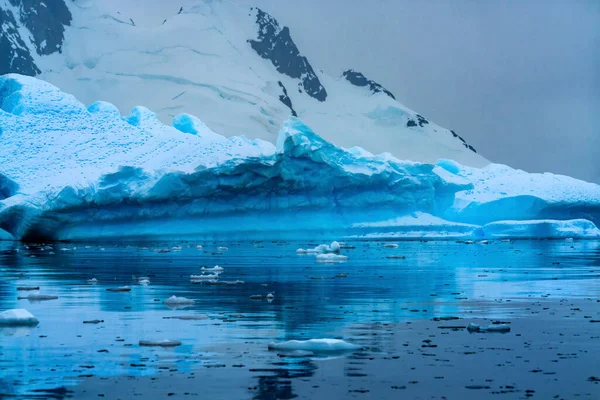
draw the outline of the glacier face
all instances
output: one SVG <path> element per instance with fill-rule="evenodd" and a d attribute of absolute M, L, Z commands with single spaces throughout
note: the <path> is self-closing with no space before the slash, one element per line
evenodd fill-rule
<path fill-rule="evenodd" d="M 98 102 L 86 107 L 72 96 L 43 81 L 18 75 L 0 76 L 0 237 L 30 240 L 201 237 L 237 239 L 253 238 L 380 237 L 443 237 L 600 237 L 597 227 L 600 215 L 600 186 L 559 175 L 531 174 L 494 164 L 481 168 L 467 167 L 445 159 L 432 164 L 399 160 L 387 152 L 375 155 L 358 147 L 343 149 L 320 137 L 299 119 L 291 117 L 283 125 L 276 144 L 241 136 L 225 137 L 210 130 L 200 119 L 187 114 L 175 116 L 173 126 L 164 125 L 151 110 L 138 106 L 124 118 L 111 103 Z"/>

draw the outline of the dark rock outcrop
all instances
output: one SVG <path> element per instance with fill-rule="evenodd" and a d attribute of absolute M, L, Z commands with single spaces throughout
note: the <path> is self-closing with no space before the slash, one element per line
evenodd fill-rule
<path fill-rule="evenodd" d="M 299 79 L 298 89 L 305 92 L 310 96 L 320 101 L 325 101 L 327 97 L 327 93 L 306 57 L 301 55 L 290 35 L 289 28 L 285 27 L 281 28 L 275 18 L 260 9 L 256 9 L 257 11 L 258 39 L 248 41 L 253 49 L 262 57 L 271 61 L 279 72 L 293 78 Z"/>
<path fill-rule="evenodd" d="M 396 100 L 395 96 L 381 85 L 378 83 L 365 77 L 361 72 L 356 71 L 352 69 L 343 72 L 343 76 L 352 84 L 356 86 L 363 87 L 368 86 L 370 91 L 374 94 L 379 93 L 384 93 L 393 99 Z"/>

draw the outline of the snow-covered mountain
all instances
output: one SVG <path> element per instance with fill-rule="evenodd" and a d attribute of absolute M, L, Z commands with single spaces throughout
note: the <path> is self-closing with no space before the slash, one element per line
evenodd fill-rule
<path fill-rule="evenodd" d="M 133 107 L 143 105 L 154 111 L 168 125 L 177 114 L 186 113 L 198 116 L 212 131 L 229 137 L 243 135 L 251 139 L 260 138 L 274 143 L 282 124 L 290 116 L 297 116 L 326 139 L 346 148 L 359 146 L 373 153 L 389 152 L 398 158 L 433 163 L 442 158 L 455 160 L 464 165 L 480 167 L 489 163 L 456 133 L 441 127 L 399 103 L 393 94 L 380 83 L 349 67 L 334 77 L 324 74 L 304 56 L 293 40 L 292 32 L 266 10 L 253 7 L 250 0 L 236 3 L 223 0 L 182 0 L 177 2 L 157 0 L 0 0 L 0 74 L 15 73 L 39 77 L 74 95 L 86 105 L 101 99 L 115 104 L 122 114 L 128 114 Z"/>
<path fill-rule="evenodd" d="M 0 76 L 0 237 L 29 240 L 155 238 L 205 238 L 250 239 L 376 237 L 496 238 L 501 237 L 600 237 L 600 186 L 560 175 L 531 174 L 493 163 L 483 168 L 467 167 L 446 159 L 433 164 L 399 160 L 388 153 L 376 155 L 358 147 L 345 149 L 325 140 L 299 119 L 291 116 L 284 124 L 275 146 L 266 140 L 219 136 L 193 115 L 180 114 L 171 125 L 165 125 L 148 109 L 140 106 L 123 118 L 114 105 L 100 101 L 87 106 L 49 83 L 17 74 Z"/>

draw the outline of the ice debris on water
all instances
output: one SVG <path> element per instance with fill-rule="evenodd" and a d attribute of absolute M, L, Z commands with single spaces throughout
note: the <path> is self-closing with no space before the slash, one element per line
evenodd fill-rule
<path fill-rule="evenodd" d="M 195 301 L 194 300 L 183 297 L 178 297 L 173 295 L 164 301 L 163 300 L 163 304 L 170 305 L 190 305 L 195 303 Z"/>
<path fill-rule="evenodd" d="M 383 248 L 398 248 L 398 244 L 392 243 L 388 243 L 383 245 Z"/>
<path fill-rule="evenodd" d="M 95 284 L 99 282 L 98 281 L 96 278 L 92 278 L 87 281 L 87 282 L 91 284 Z"/>
<path fill-rule="evenodd" d="M 268 344 L 268 348 L 274 350 L 301 350 L 317 352 L 330 352 L 359 350 L 363 347 L 340 339 L 310 339 L 308 340 L 292 340 L 281 342 L 272 342 Z"/>
<path fill-rule="evenodd" d="M 201 271 L 206 272 L 223 272 L 224 270 L 224 268 L 219 266 L 220 265 L 216 265 L 213 267 L 203 267 L 202 266 Z"/>
<path fill-rule="evenodd" d="M 331 253 L 339 253 L 341 248 L 340 244 L 336 240 L 329 245 L 323 244 L 311 249 L 306 249 L 300 248 L 296 250 L 296 254 L 308 254 Z"/>
<path fill-rule="evenodd" d="M 39 322 L 37 318 L 31 314 L 28 310 L 24 309 L 11 309 L 0 313 L 0 326 L 36 326 Z"/>
<path fill-rule="evenodd" d="M 477 324 L 471 323 L 467 326 L 467 330 L 470 332 L 510 332 L 511 328 L 506 324 L 493 324 L 486 326 L 481 326 Z"/>
<path fill-rule="evenodd" d="M 199 275 L 191 275 L 190 278 L 191 281 L 213 280 L 218 280 L 219 278 L 219 274 L 203 274 Z"/>

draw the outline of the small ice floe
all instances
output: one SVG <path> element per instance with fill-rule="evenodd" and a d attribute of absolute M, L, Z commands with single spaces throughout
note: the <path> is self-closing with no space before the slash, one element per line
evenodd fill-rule
<path fill-rule="evenodd" d="M 110 292 L 130 292 L 131 290 L 132 289 L 128 286 L 121 286 L 123 287 L 111 288 L 107 288 L 106 290 Z"/>
<path fill-rule="evenodd" d="M 60 251 L 66 252 L 67 251 L 73 251 L 76 249 L 74 248 L 62 247 L 64 248 L 60 248 Z"/>
<path fill-rule="evenodd" d="M 146 286 L 150 284 L 150 280 L 147 278 L 143 278 L 145 279 L 140 278 L 139 280 L 138 278 L 138 284 L 144 286 Z"/>
<path fill-rule="evenodd" d="M 39 321 L 28 310 L 24 309 L 11 309 L 0 313 L 0 326 L 8 326 L 12 327 L 17 326 L 35 326 L 39 324 Z"/>
<path fill-rule="evenodd" d="M 570 237 L 566 238 L 565 237 L 565 241 L 571 242 L 574 241 L 574 238 Z"/>
<path fill-rule="evenodd" d="M 502 239 L 501 242 L 511 242 L 511 240 L 509 239 Z"/>
<path fill-rule="evenodd" d="M 52 295 L 32 294 L 31 294 L 27 296 L 20 296 L 19 295 L 18 300 L 23 300 L 25 299 L 31 301 L 45 301 L 58 299 L 58 296 Z"/>
<path fill-rule="evenodd" d="M 212 280 L 218 280 L 219 278 L 219 274 L 202 274 L 200 275 L 191 275 L 190 278 L 191 281 L 195 281 Z"/>
<path fill-rule="evenodd" d="M 203 267 L 202 266 L 201 271 L 206 272 L 223 272 L 224 270 L 224 268 L 219 266 L 220 265 L 216 265 L 213 267 Z"/>
<path fill-rule="evenodd" d="M 222 247 L 217 247 L 217 250 L 220 251 L 225 251 L 229 250 L 228 247 L 226 247 L 220 246 Z"/>
<path fill-rule="evenodd" d="M 469 244 L 473 244 L 475 243 L 471 240 L 466 240 L 468 241 L 464 241 L 464 244 L 471 245 Z"/>
<path fill-rule="evenodd" d="M 296 250 L 296 254 L 311 254 L 334 253 L 339 253 L 341 248 L 340 244 L 336 240 L 329 245 L 322 244 L 312 249 L 304 249 L 300 248 Z"/>
<path fill-rule="evenodd" d="M 387 243 L 383 245 L 383 248 L 398 248 L 398 244 L 392 243 Z"/>
<path fill-rule="evenodd" d="M 356 247 L 352 245 L 344 243 L 345 242 L 339 242 L 340 246 L 340 249 L 355 249 Z"/>
<path fill-rule="evenodd" d="M 337 263 L 344 262 L 348 260 L 348 256 L 341 255 L 337 254 L 328 253 L 326 254 L 318 254 L 316 257 L 316 261 L 319 263 Z"/>
<path fill-rule="evenodd" d="M 250 298 L 252 300 L 262 300 L 266 297 L 263 295 L 251 295 Z"/>
<path fill-rule="evenodd" d="M 302 341 L 294 340 L 279 342 L 273 342 L 269 343 L 268 348 L 271 350 L 290 350 L 288 351 L 301 350 L 315 352 L 334 352 L 360 350 L 362 346 L 357 345 L 338 339 L 311 339 Z"/>
<path fill-rule="evenodd" d="M 95 284 L 99 282 L 98 281 L 96 278 L 92 278 L 86 281 L 91 284 Z"/>
<path fill-rule="evenodd" d="M 210 280 L 204 280 L 198 282 L 209 285 L 220 286 L 226 286 L 241 285 L 245 283 L 245 281 L 240 280 L 230 281 Z"/>
<path fill-rule="evenodd" d="M 506 324 L 492 324 L 484 327 L 473 323 L 471 323 L 467 326 L 467 330 L 470 332 L 510 332 L 511 328 Z"/>
<path fill-rule="evenodd" d="M 489 241 L 487 240 L 480 240 L 479 243 L 482 244 L 489 244 Z"/>
<path fill-rule="evenodd" d="M 175 251 L 182 251 L 183 249 L 183 247 L 181 246 L 175 246 L 170 250 Z"/>
<path fill-rule="evenodd" d="M 38 286 L 19 286 L 18 288 L 17 286 L 17 291 L 36 291 L 40 289 L 40 287 Z"/>
<path fill-rule="evenodd" d="M 168 249 L 155 249 L 154 252 L 157 253 L 168 253 L 171 251 Z"/>
<path fill-rule="evenodd" d="M 274 294 L 275 293 L 269 293 L 268 295 L 267 293 L 266 299 L 269 301 L 273 301 L 275 297 Z"/>
<path fill-rule="evenodd" d="M 203 248 L 203 246 L 201 245 L 196 245 L 195 248 L 199 250 L 202 250 Z"/>
<path fill-rule="evenodd" d="M 340 273 L 336 275 L 335 274 L 335 278 L 346 278 L 348 275 L 348 273 Z"/>
<path fill-rule="evenodd" d="M 164 303 L 162 304 L 169 305 L 188 305 L 195 304 L 194 300 L 183 297 L 172 296 L 162 302 Z"/>
<path fill-rule="evenodd" d="M 180 341 L 174 340 L 170 340 L 166 339 L 164 340 L 159 341 L 147 340 L 140 340 L 139 343 L 140 346 L 149 347 L 176 347 L 181 345 L 182 344 Z"/>

